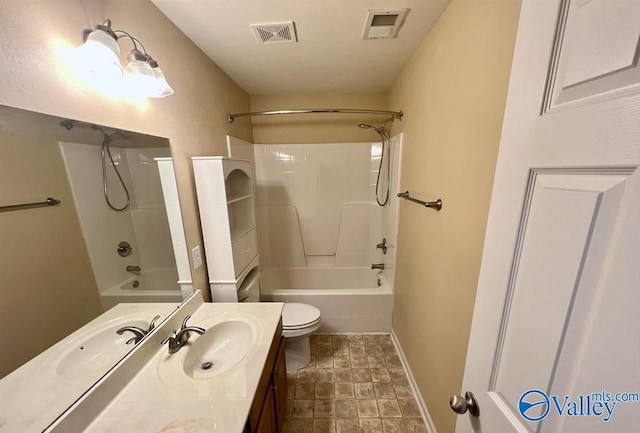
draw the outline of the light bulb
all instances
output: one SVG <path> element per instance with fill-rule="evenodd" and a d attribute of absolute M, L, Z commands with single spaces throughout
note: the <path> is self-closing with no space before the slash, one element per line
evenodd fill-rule
<path fill-rule="evenodd" d="M 164 97 L 172 95 L 174 91 L 168 83 L 162 72 L 158 66 L 152 69 L 155 82 L 155 89 L 153 97 Z"/>
<path fill-rule="evenodd" d="M 157 86 L 153 71 L 146 59 L 144 55 L 137 50 L 133 50 L 129 55 L 129 61 L 125 69 L 125 84 L 129 93 L 132 95 L 142 97 L 152 97 L 157 91 Z"/>
<path fill-rule="evenodd" d="M 99 89 L 105 91 L 121 85 L 123 73 L 119 58 L 120 52 L 117 42 L 114 37 L 102 30 L 96 29 L 89 34 L 86 40 L 81 46 L 76 49 L 76 57 L 80 73 L 84 76 L 86 80 Z"/>

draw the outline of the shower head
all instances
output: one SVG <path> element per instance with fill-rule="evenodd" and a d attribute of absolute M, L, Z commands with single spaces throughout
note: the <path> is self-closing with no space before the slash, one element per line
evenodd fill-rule
<path fill-rule="evenodd" d="M 103 145 L 104 145 L 108 144 L 117 138 L 121 137 L 124 138 L 128 138 L 129 136 L 129 131 L 117 130 L 114 132 L 110 134 L 108 134 L 102 130 L 104 137 Z"/>
<path fill-rule="evenodd" d="M 356 126 L 362 129 L 374 129 L 378 134 L 383 135 L 385 134 L 384 126 L 379 127 L 379 128 L 372 125 L 368 124 L 361 123 Z"/>
<path fill-rule="evenodd" d="M 105 140 L 110 141 L 115 138 L 119 136 L 128 137 L 129 131 L 120 130 L 116 130 L 112 133 L 108 134 L 104 128 L 98 125 L 91 123 L 69 119 L 65 119 L 58 124 L 63 127 L 69 131 L 77 125 L 82 126 L 89 127 L 94 131 L 102 133 L 105 138 Z"/>
<path fill-rule="evenodd" d="M 70 130 L 74 127 L 74 121 L 69 119 L 70 120 L 62 120 L 64 121 L 60 122 L 60 125 L 69 131 Z"/>
<path fill-rule="evenodd" d="M 120 130 L 116 130 L 116 131 L 109 135 L 113 138 L 119 136 L 128 137 L 129 135 L 129 131 Z"/>

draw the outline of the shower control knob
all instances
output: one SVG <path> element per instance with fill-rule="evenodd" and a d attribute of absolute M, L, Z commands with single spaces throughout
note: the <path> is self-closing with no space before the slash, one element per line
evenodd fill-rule
<path fill-rule="evenodd" d="M 458 414 L 463 414 L 468 411 L 472 416 L 479 417 L 480 412 L 477 400 L 472 392 L 466 392 L 464 397 L 457 395 L 452 396 L 450 400 L 450 406 L 453 411 Z"/>
<path fill-rule="evenodd" d="M 132 250 L 132 248 L 129 243 L 125 241 L 121 241 L 118 245 L 117 247 L 117 251 L 118 255 L 122 257 L 126 257 L 130 255 Z"/>
<path fill-rule="evenodd" d="M 386 254 L 388 246 L 387 247 L 387 242 L 386 238 L 383 238 L 381 243 L 378 243 L 375 248 L 382 249 L 383 254 Z"/>

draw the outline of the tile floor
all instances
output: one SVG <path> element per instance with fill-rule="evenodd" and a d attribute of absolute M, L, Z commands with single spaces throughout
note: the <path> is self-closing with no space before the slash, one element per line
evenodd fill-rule
<path fill-rule="evenodd" d="M 426 433 L 426 429 L 399 358 L 389 334 L 333 335 L 322 334 L 310 336 L 312 361 L 305 369 L 288 371 L 288 398 L 283 433 Z"/>

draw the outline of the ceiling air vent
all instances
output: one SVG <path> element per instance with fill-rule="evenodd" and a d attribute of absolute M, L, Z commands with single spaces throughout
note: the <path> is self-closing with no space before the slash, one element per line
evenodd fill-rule
<path fill-rule="evenodd" d="M 297 37 L 293 20 L 288 22 L 261 24 L 253 24 L 250 26 L 256 37 L 259 42 L 264 44 L 281 43 L 293 43 L 297 42 Z"/>
<path fill-rule="evenodd" d="M 391 39 L 396 37 L 398 32 L 404 21 L 409 9 L 400 9 L 398 10 L 369 10 L 363 34 L 363 39 Z"/>

